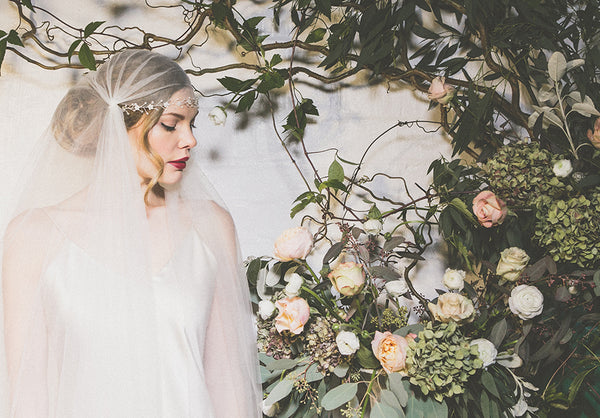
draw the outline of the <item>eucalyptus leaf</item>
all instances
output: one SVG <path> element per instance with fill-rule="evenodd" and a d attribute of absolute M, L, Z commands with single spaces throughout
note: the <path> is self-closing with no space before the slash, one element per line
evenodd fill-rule
<path fill-rule="evenodd" d="M 358 383 L 345 383 L 335 387 L 326 393 L 323 397 L 321 403 L 324 409 L 330 411 L 338 408 L 348 402 L 356 395 L 358 387 Z"/>
<path fill-rule="evenodd" d="M 323 379 L 326 376 L 318 370 L 318 363 L 312 363 L 308 368 L 306 372 L 306 376 L 305 377 L 307 382 L 309 383 Z"/>
<path fill-rule="evenodd" d="M 557 82 L 563 77 L 567 69 L 567 62 L 564 56 L 559 50 L 553 53 L 548 61 L 548 71 L 551 81 Z"/>
<path fill-rule="evenodd" d="M 506 335 L 508 328 L 507 322 L 504 317 L 502 320 L 494 324 L 490 333 L 489 340 L 493 343 L 496 348 L 499 348 Z"/>
<path fill-rule="evenodd" d="M 381 397 L 381 399 L 384 403 L 397 410 L 403 411 L 402 410 L 402 406 L 394 392 L 391 391 L 386 389 L 382 389 L 380 393 Z"/>
<path fill-rule="evenodd" d="M 291 392 L 294 386 L 294 380 L 287 378 L 282 379 L 271 391 L 267 397 L 264 402 L 267 404 L 273 404 L 288 396 Z"/>
<path fill-rule="evenodd" d="M 403 380 L 402 376 L 398 373 L 390 373 L 388 376 L 389 387 L 395 395 L 399 402 L 402 407 L 406 407 L 408 401 L 408 397 L 409 397 L 408 393 L 404 387 L 402 380 Z"/>
<path fill-rule="evenodd" d="M 328 250 L 323 258 L 323 264 L 328 264 L 339 256 L 342 251 L 344 247 L 344 244 L 342 242 L 338 242 L 334 244 L 333 243 L 332 247 Z"/>
<path fill-rule="evenodd" d="M 396 409 L 383 402 L 375 402 L 372 404 L 370 418 L 404 418 L 405 416 L 401 409 Z"/>
<path fill-rule="evenodd" d="M 401 277 L 400 273 L 399 273 L 390 267 L 384 266 L 374 266 L 369 269 L 372 276 L 375 277 L 384 279 L 387 281 L 396 280 Z"/>
<path fill-rule="evenodd" d="M 304 360 L 302 358 L 300 359 L 281 359 L 275 360 L 271 362 L 266 367 L 270 370 L 288 370 L 293 368 L 299 363 Z"/>

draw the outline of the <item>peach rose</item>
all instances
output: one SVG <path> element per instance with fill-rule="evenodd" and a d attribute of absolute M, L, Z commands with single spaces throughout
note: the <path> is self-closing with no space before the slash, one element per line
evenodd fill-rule
<path fill-rule="evenodd" d="M 489 191 L 481 191 L 473 200 L 473 212 L 481 225 L 487 228 L 500 224 L 503 222 L 508 210 L 505 203 L 501 199 L 497 198 L 493 192 Z"/>
<path fill-rule="evenodd" d="M 377 330 L 371 344 L 373 353 L 387 373 L 400 372 L 406 375 L 405 365 L 406 355 L 408 348 L 408 339 L 414 339 L 414 334 L 410 334 L 405 337 L 393 334 L 388 331 L 382 333 Z"/>
<path fill-rule="evenodd" d="M 588 129 L 587 134 L 587 138 L 588 138 L 590 142 L 595 148 L 600 149 L 600 118 L 597 118 L 594 124 L 594 130 Z"/>
<path fill-rule="evenodd" d="M 465 322 L 470 322 L 473 320 L 474 308 L 473 304 L 470 299 L 458 293 L 445 293 L 439 296 L 437 304 L 429 303 L 428 306 L 435 319 L 446 323 L 452 320 L 458 323 Z"/>
<path fill-rule="evenodd" d="M 365 282 L 365 273 L 361 264 L 357 264 L 353 262 L 346 262 L 340 264 L 333 270 L 329 273 L 328 277 L 337 291 L 342 295 L 347 296 L 353 296 L 360 292 Z"/>
<path fill-rule="evenodd" d="M 445 83 L 445 77 L 435 77 L 432 81 L 430 86 L 428 90 L 428 98 L 437 102 L 443 105 L 445 105 L 454 97 L 455 93 L 455 88 L 450 85 Z"/>
<path fill-rule="evenodd" d="M 275 304 L 279 311 L 279 313 L 275 319 L 275 326 L 278 332 L 289 331 L 294 334 L 300 334 L 303 330 L 304 326 L 308 320 L 310 315 L 310 308 L 307 302 L 303 298 L 297 297 L 285 298 L 278 300 Z"/>
<path fill-rule="evenodd" d="M 274 245 L 274 254 L 276 258 L 282 261 L 289 261 L 295 259 L 305 259 L 307 255 L 311 252 L 313 245 L 313 237 L 306 227 L 296 227 L 284 231 L 277 239 Z"/>

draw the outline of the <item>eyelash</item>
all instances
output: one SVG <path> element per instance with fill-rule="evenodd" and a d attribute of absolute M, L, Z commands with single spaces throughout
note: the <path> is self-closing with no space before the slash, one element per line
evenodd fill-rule
<path fill-rule="evenodd" d="M 175 131 L 175 126 L 171 126 L 164 124 L 166 123 L 161 123 L 162 127 L 163 126 L 166 131 L 171 132 Z"/>

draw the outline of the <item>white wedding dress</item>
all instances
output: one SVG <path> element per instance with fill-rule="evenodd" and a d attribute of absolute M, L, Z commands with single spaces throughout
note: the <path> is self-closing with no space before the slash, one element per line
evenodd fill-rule
<path fill-rule="evenodd" d="M 215 259 L 196 233 L 191 230 L 170 260 L 152 279 L 151 287 L 156 309 L 156 318 L 148 318 L 148 325 L 156 335 L 156 341 L 146 345 L 152 352 L 135 352 L 138 359 L 154 359 L 157 353 L 156 363 L 140 365 L 145 370 L 142 375 L 129 375 L 130 367 L 121 368 L 123 362 L 130 361 L 128 347 L 124 347 L 120 334 L 124 328 L 133 333 L 139 324 L 135 319 L 130 328 L 126 323 L 129 318 L 111 310 L 111 301 L 95 296 L 104 294 L 107 287 L 118 289 L 123 278 L 112 272 L 104 265 L 93 259 L 73 242 L 67 241 L 47 269 L 41 283 L 42 313 L 47 333 L 47 416 L 59 418 L 106 417 L 118 418 L 149 417 L 175 418 L 212 417 L 213 413 L 205 381 L 203 361 L 205 335 L 215 283 Z M 159 384 L 159 399 L 139 399 L 138 394 L 144 392 L 144 386 Z M 175 278 L 175 265 L 184 266 L 188 279 L 184 287 Z M 37 396 L 30 408 L 44 408 Z M 20 417 L 25 415 L 29 407 L 24 405 L 18 408 Z M 142 381 L 155 374 L 157 378 L 154 382 Z M 148 310 L 144 300 L 142 311 Z M 137 307 L 133 303 L 130 310 L 135 311 Z M 70 352 L 78 353 L 74 358 Z M 118 324 L 114 329 L 109 325 Z M 143 288 L 141 294 L 147 294 Z"/>

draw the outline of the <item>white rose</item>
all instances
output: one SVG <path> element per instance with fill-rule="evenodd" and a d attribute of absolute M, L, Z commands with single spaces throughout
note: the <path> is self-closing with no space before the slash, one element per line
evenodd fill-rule
<path fill-rule="evenodd" d="M 347 331 L 340 331 L 336 338 L 336 342 L 339 352 L 343 355 L 350 355 L 356 352 L 360 347 L 360 343 L 358 338 L 353 332 Z"/>
<path fill-rule="evenodd" d="M 456 270 L 447 268 L 443 276 L 442 282 L 444 286 L 450 290 L 454 290 L 461 291 L 464 287 L 464 280 L 466 275 L 465 271 L 461 270 Z"/>
<path fill-rule="evenodd" d="M 217 126 L 221 126 L 225 124 L 227 116 L 227 114 L 224 109 L 220 106 L 216 106 L 209 112 L 208 117 L 211 122 L 215 125 Z"/>
<path fill-rule="evenodd" d="M 558 177 L 566 177 L 571 173 L 573 169 L 570 160 L 566 159 L 564 159 L 556 162 L 553 166 L 553 170 L 554 174 Z"/>
<path fill-rule="evenodd" d="M 477 345 L 479 356 L 483 363 L 484 368 L 494 363 L 498 353 L 496 348 L 492 342 L 488 340 L 483 338 L 479 338 L 471 341 L 470 346 Z"/>
<path fill-rule="evenodd" d="M 290 261 L 294 259 L 305 259 L 312 249 L 313 247 L 313 236 L 307 228 L 303 227 L 295 227 L 285 231 L 276 239 L 274 246 L 274 256 L 281 261 Z"/>
<path fill-rule="evenodd" d="M 288 284 L 286 285 L 284 290 L 287 296 L 291 297 L 298 296 L 300 292 L 300 289 L 304 282 L 303 277 L 296 273 L 292 273 L 289 278 Z"/>
<path fill-rule="evenodd" d="M 524 320 L 531 319 L 539 315 L 543 310 L 543 302 L 544 300 L 543 295 L 537 287 L 528 285 L 519 285 L 512 290 L 508 302 L 510 310 Z"/>
<path fill-rule="evenodd" d="M 376 235 L 380 233 L 382 229 L 383 225 L 381 221 L 376 219 L 368 219 L 367 221 L 363 223 L 363 228 L 365 232 L 371 235 Z"/>
<path fill-rule="evenodd" d="M 385 289 L 390 296 L 394 297 L 398 297 L 403 295 L 409 291 L 409 288 L 405 280 L 401 278 L 401 279 L 390 281 L 385 284 Z"/>
<path fill-rule="evenodd" d="M 262 300 L 258 303 L 259 313 L 260 317 L 264 320 L 265 320 L 272 316 L 276 308 L 275 304 L 273 302 L 266 300 Z"/>
<path fill-rule="evenodd" d="M 267 404 L 265 398 L 262 403 L 262 410 L 263 414 L 269 417 L 272 417 L 276 415 L 279 411 L 279 407 L 278 403 L 271 404 Z"/>
<path fill-rule="evenodd" d="M 524 250 L 516 247 L 511 247 L 501 251 L 501 256 L 496 269 L 496 274 L 507 280 L 512 282 L 516 281 L 529 262 L 530 258 Z"/>

